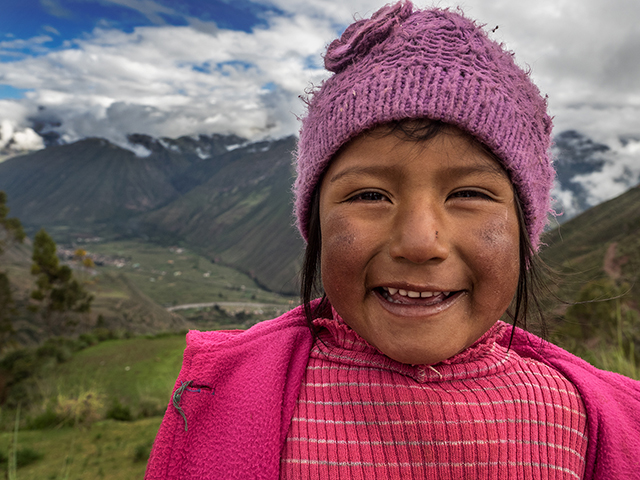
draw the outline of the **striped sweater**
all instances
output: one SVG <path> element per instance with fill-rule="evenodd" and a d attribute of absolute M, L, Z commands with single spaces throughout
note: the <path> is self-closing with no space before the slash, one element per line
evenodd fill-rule
<path fill-rule="evenodd" d="M 339 320 L 318 320 L 317 325 L 324 328 L 321 339 L 313 346 L 281 459 L 281 479 L 318 479 L 341 478 L 374 480 L 394 478 L 447 479 L 473 478 L 554 479 L 582 479 L 587 445 L 587 424 L 585 407 L 575 386 L 553 368 L 532 359 L 526 359 L 496 343 L 509 326 L 500 322 L 471 347 L 454 357 L 431 368 L 401 364 L 390 359 L 368 344 Z"/>

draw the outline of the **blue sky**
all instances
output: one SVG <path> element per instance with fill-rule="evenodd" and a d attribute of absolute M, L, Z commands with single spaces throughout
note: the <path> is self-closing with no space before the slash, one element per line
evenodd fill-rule
<path fill-rule="evenodd" d="M 279 13 L 277 8 L 256 4 L 242 0 L 230 2 L 211 0 L 204 1 L 190 0 L 160 0 L 153 2 L 138 1 L 122 2 L 79 0 L 7 0 L 3 5 L 3 14 L 0 18 L 0 31 L 4 38 L 26 39 L 41 36 L 50 36 L 52 40 L 46 44 L 48 48 L 61 48 L 65 41 L 77 38 L 99 26 L 112 28 L 128 32 L 139 26 L 168 25 L 188 25 L 186 18 L 191 17 L 206 21 L 215 21 L 220 28 L 228 28 L 236 30 L 251 31 L 255 26 L 266 24 L 263 17 L 266 12 Z M 32 54 L 27 48 L 22 53 Z"/>
<path fill-rule="evenodd" d="M 0 150 L 40 148 L 44 143 L 36 131 L 54 131 L 67 143 L 89 136 L 99 136 L 126 147 L 128 133 L 144 133 L 158 137 L 231 132 L 252 140 L 295 134 L 299 127 L 297 117 L 305 111 L 297 96 L 326 77 L 321 56 L 328 44 L 356 17 L 368 17 L 387 0 L 3 0 L 0 18 Z M 609 196 L 640 180 L 640 27 L 640 3 L 636 0 L 462 0 L 437 0 L 440 7 L 461 5 L 465 14 L 497 30 L 491 35 L 515 52 L 518 63 L 531 71 L 542 92 L 548 94 L 556 132 L 574 128 L 611 147 L 615 155 L 610 172 L 601 178 L 586 178 Z M 427 7 L 432 1 L 414 0 L 418 7 Z M 621 143 L 620 135 L 632 140 Z"/>

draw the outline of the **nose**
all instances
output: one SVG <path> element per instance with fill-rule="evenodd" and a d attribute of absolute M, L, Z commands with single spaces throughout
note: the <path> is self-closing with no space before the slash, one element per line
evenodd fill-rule
<path fill-rule="evenodd" d="M 445 224 L 437 207 L 421 204 L 398 209 L 395 220 L 389 248 L 390 255 L 395 259 L 403 259 L 416 264 L 422 264 L 431 261 L 441 261 L 447 258 L 449 254 L 449 245 L 447 239 Z"/>

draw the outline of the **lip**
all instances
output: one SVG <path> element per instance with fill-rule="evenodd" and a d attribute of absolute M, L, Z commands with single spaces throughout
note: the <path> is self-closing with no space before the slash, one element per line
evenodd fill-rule
<path fill-rule="evenodd" d="M 425 305 L 408 304 L 394 303 L 389 301 L 380 293 L 379 289 L 373 289 L 372 293 L 383 308 L 390 313 L 396 316 L 403 317 L 427 317 L 436 315 L 452 307 L 463 297 L 467 295 L 465 290 L 456 291 L 442 301 L 435 304 Z M 427 289 L 423 288 L 419 289 L 415 287 L 394 287 L 392 288 L 402 288 L 406 290 L 440 292 L 443 290 L 429 288 Z"/>

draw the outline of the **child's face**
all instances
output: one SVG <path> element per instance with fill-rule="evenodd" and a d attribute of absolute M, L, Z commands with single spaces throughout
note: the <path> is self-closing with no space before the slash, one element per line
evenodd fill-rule
<path fill-rule="evenodd" d="M 345 147 L 332 162 L 325 175 L 320 189 L 321 269 L 324 289 L 332 305 L 351 328 L 389 357 L 407 364 L 432 364 L 449 358 L 472 344 L 488 330 L 507 309 L 515 293 L 519 271 L 519 230 L 512 185 L 501 167 L 466 136 L 453 128 L 427 142 L 417 142 L 378 132 L 360 136 Z"/>

